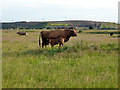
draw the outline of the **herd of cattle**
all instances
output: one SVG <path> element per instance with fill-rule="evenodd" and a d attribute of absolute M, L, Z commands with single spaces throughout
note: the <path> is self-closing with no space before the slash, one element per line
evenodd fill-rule
<path fill-rule="evenodd" d="M 52 47 L 57 44 L 59 44 L 59 48 L 62 44 L 63 47 L 65 41 L 66 43 L 70 38 L 70 37 L 74 36 L 72 37 L 77 36 L 76 30 L 74 29 L 58 29 L 60 30 L 56 30 L 44 31 L 40 32 L 39 39 L 39 44 L 40 48 L 41 46 L 40 36 L 42 39 L 42 49 L 45 45 L 46 48 L 46 46 L 51 44 Z M 18 31 L 20 32 L 18 32 L 17 30 L 17 34 L 20 35 L 28 35 L 27 32 Z M 110 35 L 111 36 L 114 34 L 111 32 Z"/>

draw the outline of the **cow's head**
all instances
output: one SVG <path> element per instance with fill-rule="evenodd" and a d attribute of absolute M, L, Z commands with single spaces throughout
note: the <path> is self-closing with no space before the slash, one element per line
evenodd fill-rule
<path fill-rule="evenodd" d="M 76 30 L 74 29 L 72 30 L 70 30 L 71 36 L 77 36 Z"/>
<path fill-rule="evenodd" d="M 27 31 L 26 34 L 27 35 L 28 35 Z"/>
<path fill-rule="evenodd" d="M 18 30 L 16 33 L 17 34 L 19 34 Z"/>

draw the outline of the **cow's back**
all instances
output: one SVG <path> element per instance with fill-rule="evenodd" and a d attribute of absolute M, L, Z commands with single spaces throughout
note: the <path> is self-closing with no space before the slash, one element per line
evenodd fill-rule
<path fill-rule="evenodd" d="M 25 32 L 17 32 L 17 34 L 22 35 L 27 35 L 27 33 Z"/>
<path fill-rule="evenodd" d="M 65 32 L 65 30 L 53 30 L 49 31 L 42 31 L 41 33 L 43 38 L 49 39 L 53 38 L 62 37 L 66 37 Z"/>

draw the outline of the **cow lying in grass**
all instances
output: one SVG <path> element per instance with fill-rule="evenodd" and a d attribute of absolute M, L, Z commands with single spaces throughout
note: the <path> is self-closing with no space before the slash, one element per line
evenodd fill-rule
<path fill-rule="evenodd" d="M 27 32 L 19 31 L 17 31 L 17 34 L 21 36 L 22 35 L 28 35 Z"/>

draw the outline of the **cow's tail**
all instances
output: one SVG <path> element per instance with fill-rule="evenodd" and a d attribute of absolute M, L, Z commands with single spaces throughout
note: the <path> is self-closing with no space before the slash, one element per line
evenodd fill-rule
<path fill-rule="evenodd" d="M 39 47 L 41 47 L 41 44 L 40 40 L 41 32 L 39 35 Z"/>

